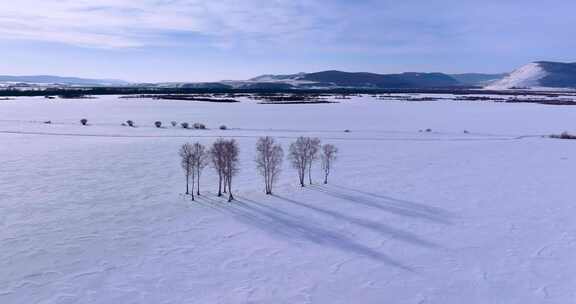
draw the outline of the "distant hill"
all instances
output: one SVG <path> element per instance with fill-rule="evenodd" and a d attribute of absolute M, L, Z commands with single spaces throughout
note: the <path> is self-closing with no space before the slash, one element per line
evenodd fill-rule
<path fill-rule="evenodd" d="M 385 88 L 421 88 L 444 87 L 458 86 L 459 84 L 456 80 L 448 75 L 440 73 L 413 73 L 391 74 L 359 73 L 353 73 L 337 71 L 325 71 L 323 72 L 306 74 L 300 79 L 310 81 L 334 84 L 335 86 L 346 87 L 362 87 Z"/>
<path fill-rule="evenodd" d="M 459 82 L 460 84 L 472 86 L 484 86 L 489 85 L 506 77 L 509 74 L 493 74 L 471 73 L 466 73 L 462 74 L 451 74 L 450 76 Z"/>
<path fill-rule="evenodd" d="M 487 88 L 494 89 L 530 88 L 576 88 L 576 63 L 565 63 L 542 61 L 541 61 L 528 64 L 519 68 L 503 79 L 492 84 Z"/>
<path fill-rule="evenodd" d="M 493 74 L 471 73 L 456 74 L 436 73 L 422 73 L 412 72 L 392 74 L 383 74 L 363 72 L 348 72 L 333 70 L 310 73 L 287 74 L 281 75 L 269 74 L 260 76 L 247 80 L 235 81 L 231 80 L 215 82 L 176 82 L 154 83 L 130 83 L 125 81 L 112 79 L 93 79 L 73 77 L 65 77 L 45 75 L 33 76 L 0 76 L 0 88 L 21 87 L 49 87 L 72 86 L 121 86 L 159 88 L 210 89 L 251 89 L 274 90 L 299 89 L 335 89 L 342 88 L 365 89 L 422 89 L 476 87 L 498 90 L 528 88 L 551 89 L 566 88 L 576 88 L 576 63 L 566 63 L 543 61 L 528 64 L 508 74 Z"/>
<path fill-rule="evenodd" d="M 463 85 L 449 75 L 441 73 L 412 73 L 390 74 L 381 74 L 361 72 L 353 73 L 333 70 L 313 73 L 302 73 L 290 75 L 265 75 L 253 78 L 248 81 L 263 82 L 284 83 L 289 84 L 295 87 L 304 87 L 308 88 L 315 87 L 323 88 L 338 87 L 367 88 L 429 88 L 452 87 Z"/>
<path fill-rule="evenodd" d="M 355 73 L 345 72 L 333 70 L 313 73 L 302 73 L 287 75 L 276 75 L 270 74 L 260 76 L 247 80 L 251 82 L 284 83 L 300 88 L 327 88 L 342 87 L 365 88 L 436 88 L 459 87 L 468 87 L 472 86 L 483 87 L 503 78 L 508 74 L 486 74 L 476 73 L 456 74 L 434 73 L 419 73 L 411 72 L 396 74 L 382 74 L 361 72 Z"/>

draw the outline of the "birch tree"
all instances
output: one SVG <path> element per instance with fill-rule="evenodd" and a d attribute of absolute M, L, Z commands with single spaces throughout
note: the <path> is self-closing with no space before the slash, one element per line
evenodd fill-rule
<path fill-rule="evenodd" d="M 256 145 L 256 149 L 257 153 L 256 158 L 257 169 L 264 179 L 265 185 L 265 193 L 271 196 L 273 187 L 281 171 L 281 167 L 284 154 L 283 150 L 280 144 L 276 144 L 275 140 L 271 137 L 260 137 Z"/>
<path fill-rule="evenodd" d="M 307 159 L 307 139 L 304 137 L 299 137 L 296 141 L 290 144 L 288 157 L 293 168 L 297 171 L 299 180 L 301 187 L 305 187 L 304 181 L 306 170 L 308 166 Z"/>
<path fill-rule="evenodd" d="M 192 147 L 189 143 L 182 145 L 179 151 L 179 155 L 181 159 L 181 164 L 182 168 L 184 171 L 186 179 L 186 195 L 190 194 L 189 185 L 190 187 L 190 178 L 192 174 L 193 170 L 193 166 Z"/>
<path fill-rule="evenodd" d="M 197 142 L 192 145 L 192 152 L 195 172 L 197 184 L 196 190 L 196 194 L 200 197 L 200 178 L 202 173 L 204 169 L 209 163 L 209 154 L 207 151 L 205 146 L 198 142 Z"/>
<path fill-rule="evenodd" d="M 318 153 L 321 147 L 321 142 L 319 138 L 306 138 L 307 144 L 307 160 L 309 184 L 311 185 L 313 184 L 312 177 L 312 167 L 314 163 L 318 158 Z"/>
<path fill-rule="evenodd" d="M 222 188 L 225 176 L 224 169 L 225 164 L 224 157 L 225 150 L 224 149 L 225 143 L 224 139 L 219 138 L 216 142 L 214 142 L 210 150 L 210 158 L 212 163 L 212 167 L 214 168 L 217 173 L 218 177 L 218 197 L 222 196 Z"/>
<path fill-rule="evenodd" d="M 233 178 L 239 170 L 239 148 L 237 142 L 233 139 L 224 142 L 224 174 L 227 185 L 228 194 L 229 194 L 228 202 L 232 202 L 234 200 L 232 188 L 232 184 Z"/>
<path fill-rule="evenodd" d="M 322 148 L 320 156 L 321 160 L 321 164 L 324 175 L 324 184 L 328 184 L 328 177 L 331 171 L 333 164 L 337 158 L 338 150 L 334 145 L 330 144 L 326 144 L 322 146 Z"/>

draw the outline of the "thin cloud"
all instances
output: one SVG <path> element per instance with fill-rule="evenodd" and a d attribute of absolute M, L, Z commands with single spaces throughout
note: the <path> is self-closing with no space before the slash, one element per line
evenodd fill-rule
<path fill-rule="evenodd" d="M 80 0 L 22 0 L 14 2 L 0 2 L 0 38 L 51 41 L 83 46 L 103 48 L 120 48 L 145 46 L 157 43 L 157 34 L 162 33 L 169 36 L 173 32 L 184 32 L 213 36 L 215 45 L 235 40 L 255 38 L 271 39 L 279 35 L 299 35 L 316 26 L 319 6 L 315 6 L 311 1 L 293 1 L 285 0 L 279 1 L 251 0 L 239 1 L 235 0 L 213 1 L 187 0 L 159 1 L 144 0 L 138 1 L 116 0 L 102 0 L 97 2 Z"/>

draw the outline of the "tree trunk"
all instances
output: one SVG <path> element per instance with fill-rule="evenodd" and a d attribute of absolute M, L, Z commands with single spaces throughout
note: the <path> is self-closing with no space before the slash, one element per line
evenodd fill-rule
<path fill-rule="evenodd" d="M 312 185 L 312 181 L 311 172 L 312 163 L 311 161 L 308 167 L 308 170 L 309 184 Z"/>
<path fill-rule="evenodd" d="M 200 195 L 200 172 L 198 168 L 197 175 L 197 191 L 196 193 L 199 197 Z"/>
<path fill-rule="evenodd" d="M 194 194 L 195 178 L 195 172 L 196 171 L 192 170 L 191 187 L 192 185 L 191 190 L 192 190 L 191 193 L 191 200 L 194 201 L 195 199 Z"/>
<path fill-rule="evenodd" d="M 186 195 L 190 194 L 189 193 L 189 174 L 187 174 L 186 177 Z"/>
<path fill-rule="evenodd" d="M 229 177 L 228 180 L 228 187 L 229 195 L 228 202 L 232 202 L 234 199 L 231 188 L 231 177 Z"/>
<path fill-rule="evenodd" d="M 223 174 L 219 173 L 219 179 L 218 194 L 217 196 L 220 197 L 222 196 L 222 175 Z"/>

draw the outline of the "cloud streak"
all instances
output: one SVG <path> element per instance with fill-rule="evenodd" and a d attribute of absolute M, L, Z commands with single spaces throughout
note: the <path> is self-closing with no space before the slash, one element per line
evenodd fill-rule
<path fill-rule="evenodd" d="M 212 1 L 190 0 L 142 0 L 138 1 L 118 0 L 99 0 L 95 6 L 95 1 L 77 0 L 21 0 L 17 1 L 3 1 L 0 5 L 0 38 L 23 39 L 58 42 L 82 46 L 104 48 L 114 48 L 137 47 L 156 44 L 164 36 L 168 36 L 173 33 L 185 33 L 203 35 L 213 38 L 215 44 L 224 44 L 243 39 L 272 39 L 281 35 L 296 36 L 312 31 L 316 27 L 325 26 L 322 12 L 327 12 L 326 7 L 320 6 L 313 0 L 302 1 L 278 0 L 269 1 L 261 0 L 234 0 Z"/>

